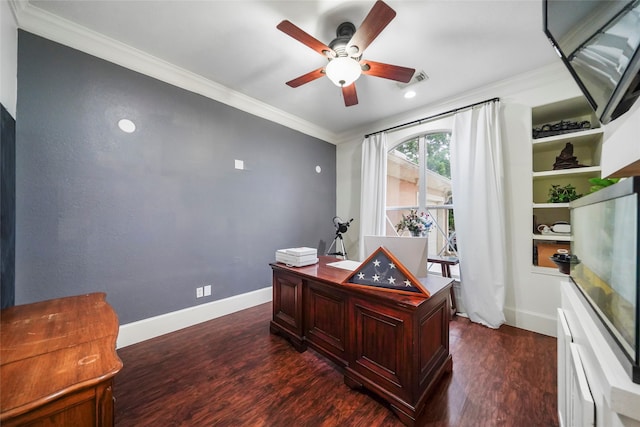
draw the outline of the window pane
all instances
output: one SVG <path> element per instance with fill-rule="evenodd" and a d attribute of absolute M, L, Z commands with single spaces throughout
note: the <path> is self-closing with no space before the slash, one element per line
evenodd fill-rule
<path fill-rule="evenodd" d="M 418 139 L 413 139 L 397 146 L 389 152 L 387 163 L 387 207 L 392 209 L 387 211 L 387 215 L 388 219 L 387 224 L 386 235 L 390 236 L 397 235 L 395 231 L 394 227 L 400 220 L 403 211 L 393 210 L 393 208 L 404 207 L 417 207 L 418 203 L 419 165 L 419 150 Z"/>
<path fill-rule="evenodd" d="M 450 168 L 450 152 L 449 148 L 450 144 L 450 133 L 446 132 L 447 133 L 437 133 L 425 135 L 426 145 L 427 169 L 436 173 L 439 175 L 451 179 Z"/>
<path fill-rule="evenodd" d="M 452 248 L 447 248 L 447 242 L 454 230 L 453 225 L 453 210 L 434 208 L 438 206 L 451 204 L 452 190 L 450 168 L 450 132 L 442 132 L 425 135 L 425 161 L 427 169 L 426 177 L 427 181 L 425 199 L 431 219 L 438 225 L 429 234 L 429 254 L 449 255 Z"/>
<path fill-rule="evenodd" d="M 452 205 L 452 195 L 450 173 L 450 132 L 440 132 L 426 135 L 406 141 L 390 150 L 387 165 L 387 213 L 386 236 L 411 235 L 408 230 L 397 232 L 396 225 L 415 208 L 419 214 L 428 214 L 428 222 L 432 223 L 429 233 L 429 255 L 455 255 L 453 211 L 448 205 Z M 419 196 L 423 191 L 423 197 Z"/>

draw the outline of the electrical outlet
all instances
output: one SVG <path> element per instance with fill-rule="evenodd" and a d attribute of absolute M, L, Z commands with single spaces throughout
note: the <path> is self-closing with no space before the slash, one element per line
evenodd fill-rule
<path fill-rule="evenodd" d="M 197 287 L 196 290 L 196 298 L 200 298 L 204 296 L 203 287 Z"/>
<path fill-rule="evenodd" d="M 211 296 L 212 292 L 212 287 L 211 285 L 207 285 L 205 286 L 204 287 L 204 296 Z"/>

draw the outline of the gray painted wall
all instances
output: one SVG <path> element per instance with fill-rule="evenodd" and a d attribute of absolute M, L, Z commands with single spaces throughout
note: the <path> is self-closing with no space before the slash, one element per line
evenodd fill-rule
<path fill-rule="evenodd" d="M 102 290 L 116 310 L 122 324 L 269 286 L 275 249 L 296 246 L 329 247 L 335 233 L 332 220 L 336 210 L 336 154 L 334 145 L 20 30 L 18 48 L 18 89 L 16 143 L 16 304 Z M 122 116 L 132 119 L 138 127 L 134 134 L 125 134 L 115 125 Z M 213 284 L 213 296 L 195 300 L 195 287 Z M 234 170 L 234 159 L 244 160 L 246 170 Z"/>

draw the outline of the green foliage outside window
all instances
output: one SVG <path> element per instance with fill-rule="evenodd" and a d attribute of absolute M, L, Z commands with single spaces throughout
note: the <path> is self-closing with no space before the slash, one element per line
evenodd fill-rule
<path fill-rule="evenodd" d="M 451 134 L 447 132 L 435 133 L 425 135 L 425 142 L 427 169 L 447 178 L 451 180 L 450 159 L 450 138 Z M 395 150 L 403 154 L 408 161 L 419 166 L 419 138 L 416 137 L 397 146 Z M 455 230 L 455 226 L 453 214 L 453 210 L 448 210 L 448 225 L 450 230 Z M 451 195 L 449 195 L 448 205 L 452 203 Z"/>
<path fill-rule="evenodd" d="M 449 151 L 450 133 L 434 133 L 425 136 L 425 142 L 427 162 L 427 169 L 437 173 L 443 177 L 451 178 L 450 167 L 450 156 Z M 412 163 L 419 165 L 419 147 L 418 138 L 413 139 L 405 142 L 395 149 L 400 152 Z"/>
<path fill-rule="evenodd" d="M 435 134 L 430 134 L 426 136 L 427 164 L 427 169 L 435 172 L 444 177 L 451 179 L 450 164 L 450 153 L 449 149 L 450 139 L 450 133 L 437 133 Z"/>

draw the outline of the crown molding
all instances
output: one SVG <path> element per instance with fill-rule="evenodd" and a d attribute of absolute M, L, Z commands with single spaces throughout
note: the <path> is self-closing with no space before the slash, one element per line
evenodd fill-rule
<path fill-rule="evenodd" d="M 30 4 L 28 0 L 8 0 L 19 28 L 75 49 L 100 58 L 175 86 L 198 94 L 335 145 L 350 142 L 376 130 L 393 126 L 491 97 L 510 98 L 502 100 L 508 102 L 514 93 L 517 101 L 517 94 L 553 84 L 562 79 L 559 75 L 568 74 L 560 61 L 462 93 L 460 95 L 438 100 L 429 104 L 371 124 L 337 134 L 301 118 L 278 109 L 264 102 L 248 96 L 135 48 L 45 11 Z"/>
<path fill-rule="evenodd" d="M 24 0 L 8 0 L 8 2 L 7 2 L 12 13 L 13 18 L 16 25 L 17 27 L 18 23 L 18 15 L 20 10 L 24 9 L 25 6 L 20 3 L 24 3 Z"/>
<path fill-rule="evenodd" d="M 28 0 L 8 0 L 19 28 L 48 39 L 175 86 L 201 95 L 254 115 L 279 124 L 330 143 L 336 144 L 337 135 L 310 122 L 276 108 L 268 104 L 232 90 L 222 85 L 142 51 L 38 8 L 30 4 Z"/>

